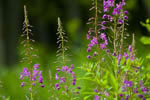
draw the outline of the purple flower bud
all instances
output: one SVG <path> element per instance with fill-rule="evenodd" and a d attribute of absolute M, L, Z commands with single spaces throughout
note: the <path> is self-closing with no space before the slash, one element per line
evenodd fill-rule
<path fill-rule="evenodd" d="M 72 64 L 70 68 L 73 69 L 74 69 L 74 65 Z"/>
<path fill-rule="evenodd" d="M 93 89 L 95 90 L 93 91 L 97 93 L 99 91 L 97 89 Z"/>
<path fill-rule="evenodd" d="M 141 94 L 139 94 L 138 96 L 139 98 L 143 98 L 145 97 Z"/>
<path fill-rule="evenodd" d="M 106 40 L 106 34 L 105 33 L 101 33 L 100 36 L 101 39 Z"/>
<path fill-rule="evenodd" d="M 34 69 L 39 69 L 39 64 L 34 64 L 33 68 L 34 66 Z"/>
<path fill-rule="evenodd" d="M 89 59 L 92 57 L 89 55 L 86 57 Z"/>
<path fill-rule="evenodd" d="M 40 74 L 39 81 L 41 83 L 43 83 L 43 78 Z"/>
<path fill-rule="evenodd" d="M 109 50 L 108 48 L 106 51 L 107 53 L 111 51 Z"/>
<path fill-rule="evenodd" d="M 108 98 L 109 94 L 108 92 L 107 92 L 105 92 L 105 96 L 107 96 Z"/>
<path fill-rule="evenodd" d="M 88 47 L 87 52 L 90 52 L 91 51 L 91 47 Z"/>
<path fill-rule="evenodd" d="M 94 100 L 99 100 L 100 97 L 96 95 L 95 94 Z"/>
<path fill-rule="evenodd" d="M 44 88 L 46 86 L 42 84 L 41 87 Z"/>
<path fill-rule="evenodd" d="M 117 63 L 119 66 L 121 59 L 121 54 L 118 54 L 117 57 Z"/>
<path fill-rule="evenodd" d="M 103 49 L 107 48 L 106 47 L 106 45 L 104 44 L 100 44 L 100 48 Z"/>
<path fill-rule="evenodd" d="M 21 72 L 20 75 L 20 80 L 23 80 L 23 72 Z"/>
<path fill-rule="evenodd" d="M 101 30 L 105 30 L 107 28 L 105 26 L 101 26 Z"/>
<path fill-rule="evenodd" d="M 35 82 L 34 83 L 33 81 L 32 86 L 35 86 Z"/>
<path fill-rule="evenodd" d="M 58 74 L 56 72 L 56 80 L 60 79 L 59 78 Z"/>
<path fill-rule="evenodd" d="M 129 45 L 128 49 L 131 53 L 132 51 L 132 47 L 133 46 Z"/>
<path fill-rule="evenodd" d="M 21 87 L 24 87 L 24 82 L 22 82 L 21 85 Z"/>
<path fill-rule="evenodd" d="M 124 16 L 124 19 L 127 20 L 128 18 L 128 16 Z"/>
<path fill-rule="evenodd" d="M 107 16 L 105 13 L 102 18 L 104 19 L 108 17 Z"/>
<path fill-rule="evenodd" d="M 72 84 L 75 85 L 76 83 L 76 81 L 73 81 Z"/>
<path fill-rule="evenodd" d="M 98 55 L 97 54 L 96 50 L 93 55 L 94 56 Z"/>
<path fill-rule="evenodd" d="M 86 36 L 88 41 L 90 39 L 90 35 L 88 34 Z"/>
<path fill-rule="evenodd" d="M 60 72 L 60 68 L 55 69 L 59 72 Z"/>
<path fill-rule="evenodd" d="M 103 63 L 105 60 L 104 56 L 102 59 Z"/>
<path fill-rule="evenodd" d="M 124 95 L 122 94 L 118 95 L 121 97 Z"/>
<path fill-rule="evenodd" d="M 123 20 L 119 19 L 118 18 L 118 23 L 121 24 L 123 24 Z"/>
<path fill-rule="evenodd" d="M 81 89 L 81 87 L 77 87 L 77 89 Z"/>
<path fill-rule="evenodd" d="M 102 21 L 101 23 L 102 25 L 106 24 L 106 21 Z"/>
<path fill-rule="evenodd" d="M 126 11 L 128 10 L 124 11 L 124 14 L 128 15 L 128 11 Z"/>

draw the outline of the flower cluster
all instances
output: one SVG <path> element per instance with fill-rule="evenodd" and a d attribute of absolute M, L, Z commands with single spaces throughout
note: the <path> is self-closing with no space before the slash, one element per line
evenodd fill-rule
<path fill-rule="evenodd" d="M 95 92 L 106 97 L 109 97 L 109 93 L 107 91 L 101 92 L 96 89 L 94 89 L 94 93 Z M 99 100 L 100 96 L 96 95 L 94 96 L 94 100 Z"/>
<path fill-rule="evenodd" d="M 114 6 L 114 0 L 104 0 L 103 2 L 104 12 L 108 12 L 110 10 L 108 9 Z"/>
<path fill-rule="evenodd" d="M 58 74 L 61 72 L 62 72 L 66 75 L 64 76 L 69 75 L 73 76 L 72 77 L 72 84 L 73 86 L 76 85 L 76 76 L 74 72 L 72 71 L 74 68 L 74 67 L 72 64 L 70 68 L 67 66 L 62 66 L 61 70 L 60 68 L 57 68 L 56 79 L 57 80 L 59 80 L 59 82 L 55 84 L 56 89 L 58 90 L 62 87 L 59 85 L 63 84 L 65 86 L 61 88 L 65 88 L 65 91 L 68 91 L 68 86 L 64 83 L 66 83 L 67 80 L 67 83 L 70 79 L 70 77 L 63 77 L 65 76 L 60 77 Z M 77 88 L 80 89 L 80 87 Z"/>
<path fill-rule="evenodd" d="M 100 39 L 101 40 L 101 43 L 99 44 L 100 45 L 100 48 L 102 50 L 106 49 L 106 47 L 108 45 L 108 41 L 105 33 L 101 33 L 98 39 L 97 38 L 93 36 L 92 40 L 90 41 L 90 43 L 88 44 L 88 49 L 87 49 L 87 52 L 90 52 L 92 48 L 93 47 L 98 44 L 98 39 Z M 93 56 L 96 56 L 97 55 L 97 52 L 96 51 L 93 53 Z M 90 55 L 87 56 L 87 58 L 91 58 L 91 56 Z M 90 36 L 87 34 L 87 36 Z M 103 42 L 103 43 L 102 43 Z M 108 50 L 107 50 L 108 51 Z"/>
<path fill-rule="evenodd" d="M 136 96 L 143 100 L 146 100 L 143 94 L 148 94 L 146 93 L 150 92 L 150 90 L 147 89 L 149 88 L 147 88 L 143 85 L 143 81 L 141 79 L 139 82 L 139 87 L 137 83 L 136 88 L 134 87 L 136 86 L 134 86 L 132 81 L 128 81 L 126 80 L 125 79 L 124 84 L 122 87 L 122 91 L 123 93 L 120 94 L 120 96 L 122 99 L 120 100 L 124 100 L 123 97 L 124 99 L 124 95 L 125 96 L 125 100 L 127 100 L 129 99 L 131 94 L 130 95 L 128 95 L 122 94 L 125 93 L 127 92 L 125 91 L 132 90 L 130 91 L 134 94 L 132 94 L 133 96 L 135 93 Z"/>
<path fill-rule="evenodd" d="M 36 86 L 35 85 L 38 81 L 41 85 L 39 86 L 44 87 L 45 87 L 43 83 L 43 80 L 42 71 L 39 70 L 39 64 L 35 64 L 33 67 L 33 70 L 31 74 L 31 71 L 28 70 L 28 68 L 24 68 L 24 71 L 20 73 L 20 80 L 28 79 L 30 79 L 28 80 L 32 82 L 32 86 Z M 25 87 L 24 86 L 26 82 L 22 82 L 21 85 L 21 87 Z"/>

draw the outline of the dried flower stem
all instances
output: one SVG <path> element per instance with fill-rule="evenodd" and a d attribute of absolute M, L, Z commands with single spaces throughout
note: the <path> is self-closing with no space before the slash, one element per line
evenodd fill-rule
<path fill-rule="evenodd" d="M 58 16 L 58 31 L 61 39 L 61 43 L 62 55 L 62 59 L 64 66 L 65 64 L 65 54 L 64 41 L 63 32 L 64 34 L 62 27 L 61 23 L 62 25 L 60 18 Z"/>

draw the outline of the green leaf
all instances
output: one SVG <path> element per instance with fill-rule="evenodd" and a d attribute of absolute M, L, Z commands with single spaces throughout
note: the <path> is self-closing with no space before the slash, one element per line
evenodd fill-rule
<path fill-rule="evenodd" d="M 148 45 L 150 45 L 150 37 L 147 37 L 143 36 L 140 40 L 143 44 Z"/>
<path fill-rule="evenodd" d="M 150 54 L 149 54 L 145 57 L 148 59 L 150 59 Z"/>
<path fill-rule="evenodd" d="M 146 23 L 149 24 L 150 20 L 148 19 L 147 18 Z"/>
<path fill-rule="evenodd" d="M 108 84 L 109 82 L 111 86 L 112 84 L 112 88 L 116 91 L 114 92 L 118 92 L 118 83 L 116 79 L 112 74 L 113 73 L 109 73 L 108 78 Z"/>
<path fill-rule="evenodd" d="M 10 100 L 10 96 L 6 98 L 6 100 Z"/>
<path fill-rule="evenodd" d="M 91 95 L 87 96 L 86 97 L 85 95 L 84 100 L 87 100 Z"/>

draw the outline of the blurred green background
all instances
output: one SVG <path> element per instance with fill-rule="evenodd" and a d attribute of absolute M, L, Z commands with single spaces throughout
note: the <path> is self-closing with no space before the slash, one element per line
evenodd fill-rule
<path fill-rule="evenodd" d="M 70 46 L 71 62 L 76 66 L 81 66 L 82 62 L 86 62 L 86 52 L 87 42 L 85 37 L 88 30 L 88 26 L 86 23 L 91 15 L 90 11 L 88 10 L 91 6 L 91 0 L 0 0 L 0 79 L 1 83 L 0 92 L 0 97 L 6 96 L 12 98 L 12 100 L 24 100 L 25 95 L 25 91 L 20 87 L 19 75 L 23 67 L 28 67 L 20 62 L 20 58 L 19 54 L 21 49 L 19 49 L 20 45 L 20 36 L 22 33 L 22 29 L 24 18 L 23 5 L 27 6 L 28 15 L 30 23 L 33 27 L 32 30 L 34 35 L 33 39 L 36 40 L 35 47 L 39 50 L 38 54 L 39 58 L 35 62 L 40 64 L 41 68 L 44 72 L 46 77 L 47 83 L 44 84 L 49 85 L 49 77 L 47 76 L 50 69 L 53 75 L 55 72 L 56 64 L 54 64 L 56 57 L 57 44 L 56 43 L 57 39 L 56 35 L 57 29 L 57 17 L 60 17 L 62 21 L 64 29 L 67 34 L 69 41 L 68 45 Z M 129 34 L 135 33 L 136 39 L 136 49 L 138 57 L 146 57 L 150 52 L 150 48 L 149 44 L 143 44 L 140 40 L 143 36 L 148 37 L 150 36 L 150 32 L 144 27 L 140 23 L 141 21 L 145 23 L 145 19 L 150 18 L 150 0 L 126 0 L 127 4 L 126 8 L 129 12 L 129 22 L 128 30 Z M 38 90 L 44 92 L 44 94 L 41 94 L 41 98 L 46 96 L 50 94 L 46 92 L 49 87 L 47 87 L 43 90 Z M 131 36 L 130 34 L 128 43 L 129 45 L 131 42 Z M 145 64 L 145 65 L 149 62 L 147 60 Z M 48 100 L 46 98 L 42 100 Z"/>

